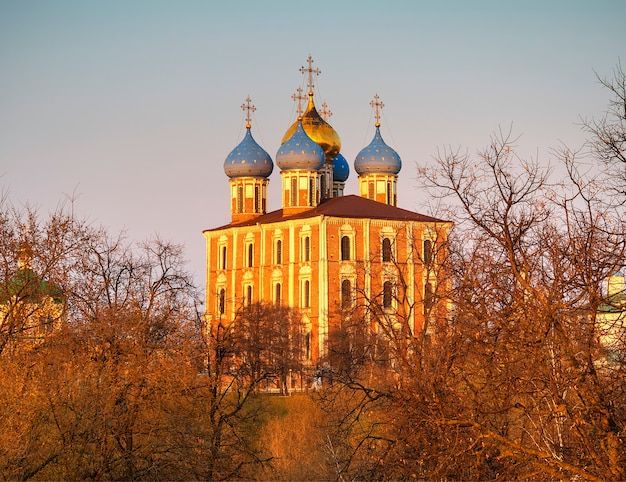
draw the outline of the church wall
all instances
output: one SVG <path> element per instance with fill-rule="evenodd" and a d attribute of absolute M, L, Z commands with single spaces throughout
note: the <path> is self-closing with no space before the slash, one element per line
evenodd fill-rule
<path fill-rule="evenodd" d="M 413 331 L 419 332 L 423 324 L 423 302 L 426 284 L 423 257 L 424 239 L 442 242 L 441 234 L 437 240 L 438 227 L 418 222 L 361 218 L 315 217 L 268 224 L 226 229 L 204 233 L 207 238 L 207 310 L 209 321 L 219 319 L 220 289 L 226 289 L 223 317 L 232 321 L 238 308 L 247 302 L 251 292 L 251 302 L 263 301 L 275 303 L 279 284 L 281 303 L 299 309 L 310 328 L 312 342 L 310 359 L 314 361 L 325 354 L 328 334 L 340 324 L 343 300 L 342 283 L 347 279 L 350 283 L 352 307 L 371 299 L 382 306 L 385 280 L 392 282 L 397 296 L 387 310 L 400 318 L 406 317 Z M 383 238 L 389 238 L 391 258 L 383 261 Z M 227 256 L 225 270 L 222 257 L 225 247 Z"/>

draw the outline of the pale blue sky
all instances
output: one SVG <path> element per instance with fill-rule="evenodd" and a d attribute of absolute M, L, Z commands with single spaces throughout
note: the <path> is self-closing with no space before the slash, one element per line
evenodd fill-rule
<path fill-rule="evenodd" d="M 369 103 L 376 92 L 385 104 L 382 121 L 382 136 L 403 158 L 399 184 L 399 206 L 424 212 L 425 195 L 416 188 L 416 163 L 430 163 L 439 145 L 465 146 L 472 152 L 485 144 L 497 126 L 513 126 L 522 153 L 549 162 L 549 148 L 563 142 L 578 148 L 584 139 L 577 123 L 580 116 L 599 116 L 606 106 L 608 95 L 596 82 L 594 71 L 609 77 L 620 56 L 626 63 L 626 3 L 622 0 L 564 1 L 417 1 L 326 0 L 314 2 L 278 1 L 158 1 L 154 0 L 66 1 L 0 0 L 0 185 L 16 204 L 29 202 L 45 214 L 74 192 L 76 196 L 75 212 L 116 232 L 125 228 L 130 239 L 140 240 L 155 234 L 184 245 L 199 284 L 204 282 L 204 243 L 201 230 L 229 223 L 228 186 L 222 161 L 245 134 L 241 105 L 249 94 L 257 108 L 253 121 L 253 136 L 274 157 L 284 132 L 294 120 L 295 110 L 290 95 L 304 82 L 299 70 L 310 53 L 323 73 L 316 80 L 316 104 L 326 101 L 333 114 L 329 121 L 342 138 L 342 152 L 350 163 L 373 136 L 373 118 Z M 280 176 L 276 168 L 270 182 L 270 210 L 279 208 Z M 356 175 L 352 169 L 346 192 L 356 194 Z"/>

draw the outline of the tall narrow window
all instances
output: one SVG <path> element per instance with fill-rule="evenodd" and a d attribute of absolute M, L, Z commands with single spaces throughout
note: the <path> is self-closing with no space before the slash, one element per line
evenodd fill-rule
<path fill-rule="evenodd" d="M 237 212 L 239 213 L 243 213 L 243 206 L 244 202 L 243 195 L 243 186 L 239 185 L 238 187 L 237 185 Z"/>
<path fill-rule="evenodd" d="M 267 212 L 266 211 L 266 196 L 267 198 L 266 191 L 266 187 L 267 186 L 263 185 L 262 190 L 263 193 L 261 201 L 261 208 L 263 213 Z"/>
<path fill-rule="evenodd" d="M 257 213 L 260 211 L 260 197 L 259 186 L 255 184 L 254 195 L 254 212 Z"/>
<path fill-rule="evenodd" d="M 308 202 L 309 206 L 313 206 L 313 202 L 315 193 L 315 188 L 314 179 L 309 179 L 309 185 Z"/>
<path fill-rule="evenodd" d="M 218 311 L 220 315 L 225 313 L 225 290 L 226 289 L 222 288 L 219 293 L 218 307 Z"/>
<path fill-rule="evenodd" d="M 303 308 L 309 308 L 310 306 L 310 282 L 309 280 L 305 280 L 303 284 L 302 304 Z"/>
<path fill-rule="evenodd" d="M 276 243 L 275 262 L 275 264 L 282 264 L 282 241 L 277 239 Z"/>
<path fill-rule="evenodd" d="M 297 206 L 298 204 L 298 179 L 295 177 L 291 179 L 291 205 L 293 206 Z"/>
<path fill-rule="evenodd" d="M 392 190 L 391 183 L 389 182 L 387 182 L 387 204 L 391 205 L 392 203 Z"/>
<path fill-rule="evenodd" d="M 375 199 L 375 186 L 374 182 L 369 182 L 368 185 L 368 198 L 371 199 Z"/>
<path fill-rule="evenodd" d="M 247 255 L 247 267 L 252 267 L 253 265 L 254 255 L 254 251 L 253 244 L 249 243 L 251 244 L 248 244 Z"/>
<path fill-rule="evenodd" d="M 432 263 L 432 258 L 433 254 L 432 251 L 432 241 L 427 239 L 428 240 L 424 240 L 423 245 L 423 254 L 424 264 L 428 264 Z"/>
<path fill-rule="evenodd" d="M 276 306 L 280 306 L 281 304 L 281 284 L 279 283 L 278 282 L 275 286 L 275 304 Z"/>
<path fill-rule="evenodd" d="M 327 187 L 327 183 L 325 174 L 322 174 L 320 181 L 320 198 L 323 200 L 327 198 L 326 191 Z"/>
<path fill-rule="evenodd" d="M 221 250 L 221 255 L 220 266 L 222 270 L 227 269 L 227 246 L 223 246 Z"/>
<path fill-rule="evenodd" d="M 390 262 L 392 261 L 392 257 L 391 240 L 388 238 L 384 238 L 382 244 L 382 261 L 385 262 Z"/>
<path fill-rule="evenodd" d="M 345 261 L 346 260 L 350 260 L 350 238 L 347 236 L 343 236 L 341 239 L 341 260 Z"/>
<path fill-rule="evenodd" d="M 346 309 L 351 307 L 352 303 L 351 283 L 350 280 L 344 279 L 341 284 L 341 308 Z"/>
<path fill-rule="evenodd" d="M 428 282 L 430 283 L 426 283 L 424 290 L 424 307 L 426 311 L 430 310 L 432 308 L 434 301 L 434 291 L 432 283 Z"/>
<path fill-rule="evenodd" d="M 311 237 L 307 236 L 304 239 L 304 252 L 303 261 L 308 262 L 310 261 L 310 238 Z"/>
<path fill-rule="evenodd" d="M 308 332 L 305 336 L 305 355 L 307 360 L 310 359 L 311 353 L 311 349 L 310 351 L 311 345 L 311 334 L 309 333 Z"/>
<path fill-rule="evenodd" d="M 250 306 L 252 303 L 252 286 L 250 285 L 249 284 L 246 288 L 246 305 Z"/>
<path fill-rule="evenodd" d="M 391 308 L 392 304 L 392 285 L 391 281 L 385 281 L 383 285 L 383 307 L 386 308 Z"/>

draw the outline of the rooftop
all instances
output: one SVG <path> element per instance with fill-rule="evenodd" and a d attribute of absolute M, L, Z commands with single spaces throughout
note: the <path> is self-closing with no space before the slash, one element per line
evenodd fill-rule
<path fill-rule="evenodd" d="M 347 195 L 333 198 L 323 201 L 317 206 L 304 211 L 292 214 L 286 213 L 284 209 L 276 210 L 239 223 L 231 223 L 218 227 L 205 230 L 206 231 L 214 231 L 227 228 L 251 226 L 258 224 L 269 224 L 279 222 L 316 217 L 320 215 L 341 218 L 384 219 L 398 221 L 413 221 L 429 223 L 446 223 L 450 222 L 371 200 L 357 195 Z"/>

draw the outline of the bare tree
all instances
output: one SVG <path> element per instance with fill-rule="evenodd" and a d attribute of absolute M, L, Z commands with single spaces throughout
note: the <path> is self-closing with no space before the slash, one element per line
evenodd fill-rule
<path fill-rule="evenodd" d="M 105 230 L 90 227 L 62 209 L 41 221 L 33 210 L 20 211 L 5 205 L 0 214 L 3 229 L 0 233 L 2 302 L 11 309 L 0 327 L 1 352 L 0 423 L 4 427 L 0 443 L 0 479 L 82 479 L 137 480 L 223 479 L 245 476 L 247 467 L 259 463 L 256 426 L 260 426 L 259 405 L 242 391 L 220 390 L 213 372 L 207 371 L 205 342 L 198 313 L 198 297 L 190 276 L 185 272 L 182 248 L 157 239 L 137 244 L 127 242 L 123 236 L 110 237 Z M 42 280 L 56 287 L 62 300 L 62 320 L 46 336 L 30 337 L 33 316 L 42 311 Z M 14 284 L 14 274 L 22 269 L 18 260 L 27 247 L 31 279 L 37 281 L 35 293 L 27 284 Z"/>
<path fill-rule="evenodd" d="M 626 190 L 626 74 L 623 70 L 620 61 L 614 69 L 612 78 L 602 77 L 596 74 L 599 83 L 608 90 L 611 96 L 609 100 L 608 108 L 600 119 L 583 119 L 582 124 L 584 129 L 590 136 L 587 142 L 587 146 L 592 156 L 605 165 L 608 169 L 608 180 L 621 196 L 621 203 L 625 202 Z"/>
<path fill-rule="evenodd" d="M 601 200 L 602 189 L 594 181 L 580 176 L 573 158 L 564 158 L 568 181 L 554 187 L 547 184 L 549 172 L 530 162 L 517 159 L 509 134 L 493 136 L 490 146 L 476 158 L 447 151 L 438 158 L 438 171 L 428 174 L 429 187 L 443 195 L 450 195 L 458 200 L 467 228 L 455 256 L 456 289 L 453 323 L 463 343 L 458 343 L 463 361 L 456 384 L 463 400 L 464 411 L 444 416 L 439 423 L 467 431 L 467 440 L 480 440 L 483 463 L 472 476 L 481 476 L 481 471 L 493 466 L 506 477 L 533 477 L 542 472 L 548 477 L 577 476 L 589 479 L 623 478 L 624 451 L 620 449 L 624 426 L 622 382 L 598 367 L 604 362 L 598 340 L 602 328 L 595 317 L 602 298 L 601 283 L 622 264 L 625 255 L 623 218 Z M 476 454 L 477 444 L 469 444 L 466 451 Z"/>
<path fill-rule="evenodd" d="M 626 253 L 625 238 L 626 226 L 621 212 L 605 200 L 606 187 L 601 178 L 582 171 L 575 153 L 563 149 L 557 157 L 564 175 L 558 182 L 550 183 L 550 168 L 516 156 L 514 137 L 499 131 L 484 150 L 474 156 L 456 149 L 440 151 L 436 167 L 421 171 L 429 192 L 450 204 L 457 225 L 446 242 L 446 270 L 452 281 L 442 299 L 450 300 L 445 316 L 432 319 L 437 329 L 410 337 L 402 337 L 402 288 L 394 293 L 394 311 L 384 310 L 383 294 L 364 298 L 363 307 L 379 327 L 380 339 L 362 336 L 364 347 L 343 349 L 354 359 L 378 368 L 373 377 L 371 369 L 350 367 L 322 396 L 335 429 L 329 435 L 338 478 L 386 478 L 507 479 L 530 478 L 557 479 L 576 476 L 587 480 L 623 479 L 626 456 L 623 441 L 626 424 L 625 368 L 623 359 L 609 359 L 602 341 L 607 328 L 597 311 L 605 301 L 604 280 L 621 267 Z"/>

